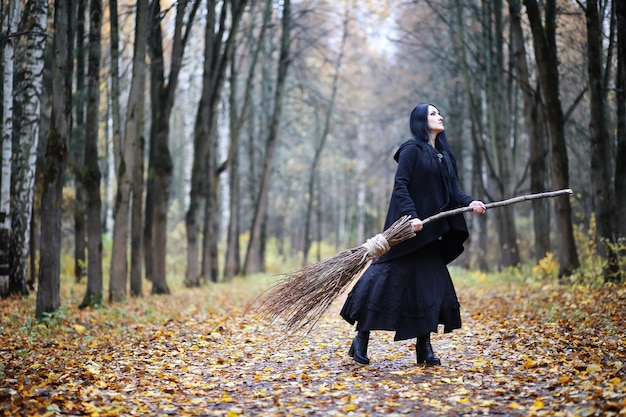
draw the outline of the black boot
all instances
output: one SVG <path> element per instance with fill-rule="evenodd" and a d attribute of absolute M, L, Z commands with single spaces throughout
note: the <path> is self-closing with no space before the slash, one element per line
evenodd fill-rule
<path fill-rule="evenodd" d="M 441 365 L 441 362 L 439 358 L 435 356 L 430 341 L 430 334 L 417 338 L 416 349 L 416 358 L 418 364 L 422 363 L 426 363 L 428 365 Z"/>
<path fill-rule="evenodd" d="M 348 353 L 358 363 L 366 365 L 370 363 L 367 353 L 369 337 L 369 331 L 359 331 L 353 340 L 353 341 Z"/>

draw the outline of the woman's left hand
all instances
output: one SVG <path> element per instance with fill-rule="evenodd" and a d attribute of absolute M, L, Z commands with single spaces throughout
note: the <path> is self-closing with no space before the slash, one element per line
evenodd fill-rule
<path fill-rule="evenodd" d="M 468 206 L 473 208 L 473 213 L 478 214 L 484 214 L 486 211 L 486 207 L 484 203 L 482 201 L 474 200 Z"/>

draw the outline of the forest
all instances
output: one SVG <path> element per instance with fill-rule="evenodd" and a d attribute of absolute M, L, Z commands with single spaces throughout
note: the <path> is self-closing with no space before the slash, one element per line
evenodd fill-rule
<path fill-rule="evenodd" d="M 626 336 L 623 330 L 626 271 L 626 1 L 614 0 L 184 0 L 167 2 L 158 0 L 1 0 L 1 77 L 0 267 L 0 415 L 379 415 L 416 413 L 431 415 L 623 415 L 626 411 Z M 286 271 L 323 260 L 382 231 L 396 169 L 393 153 L 410 135 L 409 114 L 420 103 L 433 103 L 443 115 L 446 134 L 457 158 L 459 182 L 466 193 L 487 204 L 530 194 L 571 189 L 573 194 L 489 209 L 485 215 L 466 217 L 471 236 L 452 268 L 463 306 L 463 329 L 433 343 L 445 353 L 444 367 L 424 368 L 411 364 L 409 344 L 393 344 L 387 335 L 372 345 L 373 366 L 356 368 L 346 356 L 349 326 L 340 327 L 335 305 L 310 334 L 291 339 L 249 311 L 249 303 Z"/>
<path fill-rule="evenodd" d="M 486 272 L 531 265 L 549 257 L 558 267 L 558 278 L 623 282 L 625 213 L 624 5 L 616 1 L 407 1 L 242 1 L 120 2 L 60 2 L 5 0 L 2 4 L 2 138 L 0 291 L 3 295 L 37 293 L 37 318 L 59 308 L 60 275 L 69 274 L 86 284 L 83 307 L 143 294 L 144 279 L 154 294 L 170 294 L 169 280 L 180 276 L 189 288 L 273 269 L 269 262 L 284 266 L 311 263 L 380 231 L 393 179 L 393 149 L 408 137 L 408 114 L 417 103 L 434 103 L 445 116 L 446 133 L 458 158 L 460 181 L 468 194 L 487 202 L 533 192 L 571 188 L 574 196 L 493 210 L 485 217 L 471 220 L 472 239 L 460 264 Z M 598 267 L 588 268 L 583 246 L 592 244 Z"/>

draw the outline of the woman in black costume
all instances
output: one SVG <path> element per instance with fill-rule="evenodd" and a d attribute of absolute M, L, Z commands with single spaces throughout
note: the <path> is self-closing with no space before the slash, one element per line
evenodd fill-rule
<path fill-rule="evenodd" d="M 438 324 L 443 324 L 445 333 L 461 327 L 460 307 L 447 265 L 463 252 L 463 243 L 469 235 L 463 214 L 446 218 L 430 223 L 424 228 L 421 220 L 440 212 L 466 206 L 472 207 L 474 213 L 485 213 L 484 202 L 474 200 L 459 188 L 455 158 L 444 133 L 443 118 L 433 104 L 421 104 L 414 108 L 410 117 L 410 127 L 413 138 L 402 144 L 393 157 L 398 163 L 395 180 L 385 224 L 385 229 L 402 216 L 410 214 L 416 236 L 395 246 L 371 264 L 348 295 L 340 315 L 351 324 L 357 323 L 357 333 L 348 353 L 359 364 L 369 364 L 367 353 L 370 330 L 395 331 L 395 341 L 416 338 L 416 362 L 431 365 L 441 365 L 440 359 L 435 356 L 430 341 L 430 332 L 437 332 Z"/>

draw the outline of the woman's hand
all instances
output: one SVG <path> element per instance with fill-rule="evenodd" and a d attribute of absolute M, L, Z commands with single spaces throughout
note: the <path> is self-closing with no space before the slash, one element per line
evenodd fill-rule
<path fill-rule="evenodd" d="M 485 204 L 481 201 L 474 200 L 468 206 L 473 208 L 473 213 L 478 214 L 483 214 L 486 212 L 486 208 Z"/>
<path fill-rule="evenodd" d="M 411 223 L 413 227 L 414 232 L 419 232 L 423 227 L 423 223 L 419 218 L 415 218 L 411 220 Z"/>

